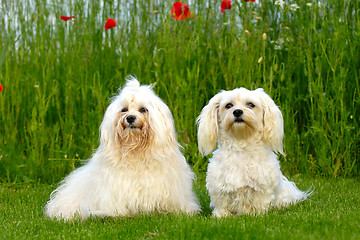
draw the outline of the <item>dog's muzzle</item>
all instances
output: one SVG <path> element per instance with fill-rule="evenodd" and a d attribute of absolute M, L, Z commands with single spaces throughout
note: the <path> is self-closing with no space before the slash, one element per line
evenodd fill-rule
<path fill-rule="evenodd" d="M 239 109 L 237 109 L 233 111 L 233 114 L 235 118 L 234 122 L 239 123 L 240 123 L 244 122 L 243 118 L 242 120 L 243 110 Z"/>
<path fill-rule="evenodd" d="M 136 116 L 132 115 L 130 115 L 126 117 L 126 121 L 128 124 L 130 128 L 138 128 L 135 126 Z"/>

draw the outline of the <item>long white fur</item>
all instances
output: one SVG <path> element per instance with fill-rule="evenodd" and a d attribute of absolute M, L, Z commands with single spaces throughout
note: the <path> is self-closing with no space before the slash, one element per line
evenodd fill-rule
<path fill-rule="evenodd" d="M 153 93 L 152 86 L 141 86 L 137 80 L 131 77 L 118 95 L 114 97 L 106 111 L 100 127 L 100 146 L 86 164 L 69 174 L 52 193 L 48 202 L 45 207 L 45 215 L 50 218 L 70 220 L 74 218 L 85 219 L 89 217 L 122 216 L 129 216 L 154 212 L 181 212 L 192 214 L 200 211 L 200 207 L 192 190 L 194 175 L 179 149 L 172 114 L 164 102 Z M 134 129 L 129 129 L 125 118 L 130 115 L 136 116 L 135 125 L 141 127 Z M 147 108 L 146 112 L 138 112 L 142 108 Z M 122 112 L 123 108 L 127 108 L 128 112 Z"/>
<path fill-rule="evenodd" d="M 282 173 L 276 153 L 284 154 L 282 141 L 284 133 L 283 126 L 283 118 L 281 112 L 272 99 L 261 89 L 250 91 L 244 88 L 239 88 L 229 91 L 222 91 L 213 97 L 203 109 L 197 120 L 198 126 L 198 143 L 199 151 L 204 155 L 208 155 L 218 146 L 209 162 L 206 180 L 206 186 L 210 196 L 214 216 L 220 217 L 232 214 L 240 215 L 245 214 L 254 214 L 267 212 L 270 207 L 276 207 L 287 206 L 307 199 L 312 193 L 300 191 L 293 182 L 289 181 Z M 233 113 L 236 109 L 241 109 L 244 114 L 240 117 L 244 122 L 235 122 L 236 118 Z M 230 108 L 225 108 L 230 102 L 234 106 Z"/>

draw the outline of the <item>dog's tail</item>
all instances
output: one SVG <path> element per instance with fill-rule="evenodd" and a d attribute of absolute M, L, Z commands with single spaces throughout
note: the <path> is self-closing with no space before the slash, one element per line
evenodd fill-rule
<path fill-rule="evenodd" d="M 312 195 L 313 191 L 312 187 L 307 191 L 302 191 L 298 189 L 294 182 L 290 181 L 284 176 L 282 176 L 280 183 L 280 187 L 278 188 L 278 192 L 277 197 L 275 200 L 274 204 L 276 207 L 285 206 L 306 200 L 307 199 Z"/>

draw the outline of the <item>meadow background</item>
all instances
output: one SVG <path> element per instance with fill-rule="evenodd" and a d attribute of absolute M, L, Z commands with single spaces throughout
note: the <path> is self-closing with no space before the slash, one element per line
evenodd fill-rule
<path fill-rule="evenodd" d="M 199 155 L 197 148 L 195 119 L 209 99 L 222 89 L 229 90 L 237 87 L 264 88 L 280 107 L 285 121 L 285 136 L 284 140 L 286 156 L 280 158 L 283 171 L 288 175 L 358 177 L 360 169 L 359 154 L 360 142 L 359 133 L 360 17 L 360 2 L 347 0 L 307 1 L 265 1 L 247 2 L 234 0 L 231 9 L 222 14 L 219 9 L 221 1 L 187 0 L 192 17 L 178 22 L 169 15 L 173 1 L 163 0 L 140 1 L 58 0 L 52 1 L 28 0 L 0 0 L 0 82 L 4 88 L 0 95 L 0 181 L 4 183 L 34 182 L 39 183 L 56 183 L 91 156 L 98 145 L 99 127 L 110 99 L 129 74 L 137 76 L 142 84 L 155 84 L 155 91 L 169 106 L 174 116 L 179 141 L 184 147 L 184 154 L 196 173 L 205 173 L 208 159 Z M 106 19 L 112 17 L 119 23 L 116 28 L 105 31 L 104 26 Z M 58 20 L 61 15 L 77 17 L 66 22 Z"/>
<path fill-rule="evenodd" d="M 257 0 L 253 3 L 240 0 L 233 0 L 231 9 L 222 14 L 220 10 L 221 0 L 187 0 L 192 17 L 178 22 L 170 14 L 173 0 L 0 0 L 0 83 L 4 88 L 0 95 L 0 239 L 76 239 L 81 238 L 106 239 L 360 239 L 360 194 L 359 190 L 360 156 L 359 120 L 360 32 L 360 2 L 349 0 L 304 1 L 300 0 Z M 71 171 L 85 162 L 98 146 L 99 127 L 110 100 L 129 74 L 137 76 L 143 84 L 154 84 L 156 93 L 168 104 L 174 116 L 179 141 L 184 147 L 184 154 L 198 177 L 194 187 L 203 211 L 193 217 L 172 214 L 96 219 L 67 223 L 48 220 L 43 215 L 43 207 L 59 181 Z M 285 136 L 284 141 L 286 157 L 280 156 L 282 171 L 302 189 L 313 187 L 315 191 L 311 199 L 286 209 L 271 209 L 268 214 L 217 219 L 210 217 L 211 211 L 204 181 L 208 158 L 200 155 L 197 148 L 195 119 L 211 97 L 222 89 L 229 90 L 237 87 L 264 88 L 280 107 L 285 121 Z M 118 26 L 107 31 L 103 28 L 108 17 L 118 21 Z M 66 22 L 58 20 L 61 15 L 77 17 Z"/>

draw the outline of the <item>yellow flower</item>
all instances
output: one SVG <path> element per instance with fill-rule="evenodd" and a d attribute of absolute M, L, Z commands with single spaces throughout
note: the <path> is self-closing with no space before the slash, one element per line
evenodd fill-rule
<path fill-rule="evenodd" d="M 267 34 L 265 33 L 264 32 L 262 36 L 264 41 L 265 40 L 267 39 Z"/>

